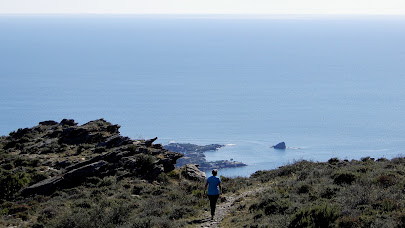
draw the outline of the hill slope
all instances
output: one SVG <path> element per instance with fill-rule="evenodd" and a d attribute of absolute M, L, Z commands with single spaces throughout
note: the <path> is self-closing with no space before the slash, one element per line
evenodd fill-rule
<path fill-rule="evenodd" d="M 250 178 L 223 178 L 223 192 L 214 221 L 209 221 L 208 200 L 202 196 L 204 180 L 188 179 L 184 168 L 175 169 L 174 165 L 181 154 L 168 151 L 158 144 L 153 144 L 154 140 L 135 140 L 119 135 L 119 126 L 100 119 L 80 126 L 72 120 L 52 121 L 41 122 L 38 126 L 18 130 L 0 138 L 0 227 L 16 226 L 25 227 L 239 227 L 405 227 L 405 158 L 396 158 L 391 160 L 366 158 L 350 161 L 333 158 L 324 163 L 301 161 L 272 170 L 255 172 Z"/>

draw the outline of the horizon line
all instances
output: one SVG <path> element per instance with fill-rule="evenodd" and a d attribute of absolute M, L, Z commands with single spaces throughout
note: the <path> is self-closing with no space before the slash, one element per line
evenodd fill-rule
<path fill-rule="evenodd" d="M 146 17 L 187 17 L 191 18 L 196 17 L 203 17 L 238 18 L 297 18 L 320 17 L 324 18 L 327 17 L 405 17 L 405 14 L 401 14 L 367 13 L 271 13 L 267 14 L 239 13 L 0 13 L 0 17 L 3 16 L 60 16 L 62 17 L 67 16 L 121 16 Z"/>

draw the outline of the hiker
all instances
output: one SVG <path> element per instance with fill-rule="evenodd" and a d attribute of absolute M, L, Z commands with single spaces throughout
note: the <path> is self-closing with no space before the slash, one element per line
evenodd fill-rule
<path fill-rule="evenodd" d="M 204 195 L 208 195 L 208 197 L 210 201 L 211 215 L 211 219 L 213 219 L 215 214 L 215 209 L 217 201 L 222 191 L 221 185 L 221 181 L 219 177 L 217 177 L 217 169 L 213 169 L 212 172 L 212 176 L 208 178 L 207 179 L 205 186 L 204 193 Z M 207 190 L 207 186 L 208 188 L 208 193 Z"/>

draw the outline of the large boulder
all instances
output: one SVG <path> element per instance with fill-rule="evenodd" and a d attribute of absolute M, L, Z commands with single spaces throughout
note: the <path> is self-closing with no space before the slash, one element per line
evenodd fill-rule
<path fill-rule="evenodd" d="M 195 181 L 204 181 L 206 178 L 206 174 L 200 170 L 199 171 L 198 165 L 192 164 L 186 164 L 185 166 L 181 167 L 181 173 L 184 178 Z"/>

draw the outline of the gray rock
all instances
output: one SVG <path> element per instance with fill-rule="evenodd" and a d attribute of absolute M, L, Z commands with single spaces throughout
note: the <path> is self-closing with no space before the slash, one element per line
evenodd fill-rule
<path fill-rule="evenodd" d="M 62 188 L 67 188 L 76 186 L 80 184 L 88 177 L 95 176 L 101 172 L 103 167 L 106 167 L 108 163 L 104 161 L 100 161 L 95 163 L 89 164 L 79 168 L 70 171 L 62 175 L 47 179 L 37 183 L 24 189 L 21 193 L 22 195 L 27 196 L 25 195 L 35 194 L 48 195 L 52 193 L 56 190 Z"/>
<path fill-rule="evenodd" d="M 193 164 L 187 164 L 181 168 L 182 172 L 181 173 L 184 178 L 195 181 L 204 181 L 206 178 L 206 174 L 200 170 L 199 169 L 197 165 Z"/>
<path fill-rule="evenodd" d="M 147 147 L 151 147 L 154 141 L 155 141 L 159 138 L 158 137 L 154 137 L 156 138 L 150 139 L 145 141 L 145 146 Z"/>
<path fill-rule="evenodd" d="M 60 125 L 75 126 L 78 124 L 72 119 L 63 119 L 60 123 Z"/>
<path fill-rule="evenodd" d="M 97 146 L 100 147 L 105 146 L 103 147 L 109 148 L 118 147 L 122 145 L 126 145 L 131 144 L 133 143 L 133 139 L 132 141 L 129 137 L 124 137 L 119 135 L 115 135 L 109 138 L 105 141 L 100 142 Z"/>
<path fill-rule="evenodd" d="M 58 122 L 51 120 L 47 120 L 49 121 L 44 121 L 39 123 L 39 125 L 43 125 L 48 126 L 58 125 Z"/>
<path fill-rule="evenodd" d="M 276 144 L 278 145 L 273 146 L 273 148 L 278 149 L 286 149 L 286 145 L 285 142 L 281 142 L 281 143 Z"/>

